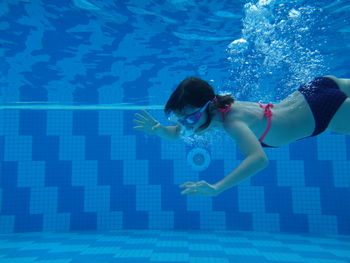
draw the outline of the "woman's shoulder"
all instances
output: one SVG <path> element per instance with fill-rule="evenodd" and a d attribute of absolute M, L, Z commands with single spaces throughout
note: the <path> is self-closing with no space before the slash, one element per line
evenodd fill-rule
<path fill-rule="evenodd" d="M 225 116 L 224 124 L 237 121 L 246 123 L 248 126 L 258 118 L 260 117 L 261 113 L 261 109 L 257 103 L 246 101 L 236 101 L 231 104 L 231 109 Z"/>

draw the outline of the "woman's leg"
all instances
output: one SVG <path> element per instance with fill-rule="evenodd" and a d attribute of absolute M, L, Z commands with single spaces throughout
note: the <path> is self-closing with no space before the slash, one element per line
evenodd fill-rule
<path fill-rule="evenodd" d="M 348 96 L 346 97 L 350 97 L 350 79 L 344 79 L 334 77 L 336 76 L 334 76 L 328 75 L 323 77 L 327 77 L 330 78 L 336 82 L 340 89 L 341 90 Z"/>
<path fill-rule="evenodd" d="M 348 97 L 339 108 L 333 117 L 327 128 L 328 132 L 329 131 L 350 135 L 350 100 Z"/>

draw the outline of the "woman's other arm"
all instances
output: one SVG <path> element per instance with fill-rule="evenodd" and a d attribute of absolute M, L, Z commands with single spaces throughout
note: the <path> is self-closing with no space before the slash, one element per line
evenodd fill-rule
<path fill-rule="evenodd" d="M 269 161 L 267 156 L 262 147 L 259 141 L 254 134 L 250 129 L 244 122 L 236 121 L 224 126 L 226 131 L 236 142 L 239 149 L 246 157 L 237 168 L 228 175 L 214 185 L 217 191 L 217 195 L 229 188 L 257 173 L 268 166 Z"/>

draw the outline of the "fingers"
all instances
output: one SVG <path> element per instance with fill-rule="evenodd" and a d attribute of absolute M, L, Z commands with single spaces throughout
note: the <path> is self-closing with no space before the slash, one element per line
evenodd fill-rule
<path fill-rule="evenodd" d="M 148 124 L 143 121 L 138 120 L 134 119 L 133 122 L 133 123 L 138 125 L 142 127 L 148 126 L 150 125 L 146 125 Z"/>
<path fill-rule="evenodd" d="M 135 116 L 145 121 L 148 119 L 146 118 L 142 115 L 138 113 L 135 113 Z"/>
<path fill-rule="evenodd" d="M 142 110 L 142 111 L 147 117 L 147 118 L 151 120 L 156 121 L 146 110 Z"/>
<path fill-rule="evenodd" d="M 201 185 L 205 183 L 205 182 L 206 181 L 202 180 L 196 183 L 197 185 Z"/>
<path fill-rule="evenodd" d="M 196 183 L 192 182 L 189 181 L 181 185 L 178 186 L 181 188 L 186 188 L 180 193 L 183 194 L 193 195 L 196 194 L 204 194 L 207 189 L 207 187 L 208 183 L 204 180 L 202 180 Z"/>
<path fill-rule="evenodd" d="M 187 182 L 179 186 L 180 188 L 189 187 L 196 185 L 196 183 L 192 182 Z"/>
<path fill-rule="evenodd" d="M 181 188 L 195 186 L 200 186 L 207 183 L 205 182 L 207 181 L 202 180 L 196 183 L 192 182 L 187 182 L 181 185 L 178 186 Z"/>
<path fill-rule="evenodd" d="M 146 124 L 142 121 L 134 119 L 133 122 L 136 124 L 142 125 L 143 126 L 138 126 L 132 127 L 137 130 L 142 129 L 144 128 L 144 124 Z"/>
<path fill-rule="evenodd" d="M 135 113 L 135 114 L 136 119 L 133 120 L 134 123 L 145 126 L 153 126 L 148 128 L 151 128 L 159 123 L 159 122 L 152 117 L 147 111 L 143 110 L 142 109 L 142 113 L 145 115 L 138 114 L 140 113 Z"/>
<path fill-rule="evenodd" d="M 195 194 L 199 191 L 197 190 L 192 188 L 189 188 L 185 189 L 185 190 L 180 193 L 182 194 Z"/>
<path fill-rule="evenodd" d="M 135 113 L 135 116 L 143 120 L 148 121 L 150 120 L 155 121 L 155 120 L 146 110 L 142 110 L 140 111 L 144 114 L 142 115 L 138 113 Z"/>
<path fill-rule="evenodd" d="M 197 187 L 198 186 L 197 183 L 191 182 L 187 182 L 179 186 L 181 188 L 187 188 L 180 193 L 182 194 L 196 194 L 198 192 Z"/>

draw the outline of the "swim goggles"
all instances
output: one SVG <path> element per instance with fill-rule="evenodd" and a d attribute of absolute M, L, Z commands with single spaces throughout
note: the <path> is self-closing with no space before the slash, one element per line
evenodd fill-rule
<path fill-rule="evenodd" d="M 186 136 L 192 136 L 190 135 L 194 134 L 194 128 L 193 126 L 198 122 L 202 115 L 205 110 L 211 101 L 208 101 L 202 108 L 195 112 L 183 118 L 180 118 L 175 115 L 174 112 L 171 112 L 168 116 L 168 120 L 178 123 L 181 127 L 181 135 Z"/>

